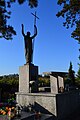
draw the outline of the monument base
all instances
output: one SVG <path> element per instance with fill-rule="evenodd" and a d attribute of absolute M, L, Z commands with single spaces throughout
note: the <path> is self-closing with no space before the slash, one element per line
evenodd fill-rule
<path fill-rule="evenodd" d="M 16 99 L 17 103 L 18 103 L 23 106 L 26 106 L 30 104 L 35 106 L 34 108 L 41 112 L 42 113 L 48 114 L 52 114 L 56 119 L 57 120 L 63 119 L 64 117 L 64 119 L 71 114 L 80 107 L 80 91 L 72 91 L 74 92 L 61 93 L 57 94 L 45 93 L 47 94 L 43 93 L 25 93 L 17 92 L 16 95 Z"/>
<path fill-rule="evenodd" d="M 35 107 L 36 109 L 41 111 L 41 113 L 50 114 L 48 113 L 52 114 L 51 113 L 55 115 L 56 117 L 56 94 L 47 93 L 49 94 L 41 93 L 28 93 L 16 92 L 16 99 L 17 103 L 18 103 L 23 106 L 28 106 L 29 104 L 34 105 L 35 105 Z"/>

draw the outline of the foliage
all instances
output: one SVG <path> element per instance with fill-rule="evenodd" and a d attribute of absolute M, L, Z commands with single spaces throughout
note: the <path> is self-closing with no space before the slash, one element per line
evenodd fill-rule
<path fill-rule="evenodd" d="M 14 97 L 15 92 L 19 91 L 18 90 L 19 82 L 19 78 L 18 74 L 13 74 L 15 75 L 8 75 L 0 76 L 0 86 L 1 96 L 2 100 L 5 100 L 7 98 L 11 98 L 13 94 Z"/>
<path fill-rule="evenodd" d="M 12 85 L 15 86 L 13 85 L 17 86 L 19 81 L 19 77 L 18 74 L 13 74 L 15 75 L 8 75 L 0 76 L 0 85 L 3 84 L 11 85 L 12 87 Z"/>
<path fill-rule="evenodd" d="M 72 62 L 70 62 L 70 66 L 68 72 L 68 78 L 74 86 L 75 84 L 75 74 L 74 76 L 75 73 L 73 69 L 72 70 L 73 65 L 72 67 Z"/>
<path fill-rule="evenodd" d="M 15 97 L 15 92 L 17 92 L 19 87 L 19 75 L 17 74 L 10 74 L 12 75 L 8 75 L 0 76 L 0 89 L 2 94 L 1 98 L 2 96 L 2 101 L 4 101 L 9 98 Z M 38 78 L 39 82 L 39 86 L 50 86 L 50 80 L 49 76 L 43 76 L 45 77 L 39 76 Z"/>
<path fill-rule="evenodd" d="M 13 75 L 8 75 L 0 76 L 0 88 L 4 90 L 3 91 L 9 92 L 12 93 L 16 92 L 18 90 L 19 82 L 19 75 L 17 74 L 11 74 Z M 49 76 L 43 76 L 45 77 L 40 76 L 38 77 L 39 83 L 40 86 L 44 85 L 45 86 L 49 86 L 50 84 L 50 80 Z"/>
<path fill-rule="evenodd" d="M 31 8 L 39 6 L 38 5 L 38 0 L 28 0 L 28 4 Z"/>
<path fill-rule="evenodd" d="M 80 67 L 77 73 L 77 79 L 80 80 Z"/>
<path fill-rule="evenodd" d="M 75 82 L 77 87 L 80 89 L 80 67 L 79 67 L 76 77 Z"/>
<path fill-rule="evenodd" d="M 80 44 L 80 0 L 58 0 L 58 5 L 61 5 L 59 6 L 63 5 L 62 10 L 57 13 L 57 17 L 60 17 L 61 16 L 66 19 L 64 23 L 63 21 L 63 25 L 67 27 L 65 28 L 69 28 L 69 26 L 73 27 L 74 26 L 77 28 L 73 31 L 71 36 L 77 40 L 78 40 Z"/>
<path fill-rule="evenodd" d="M 50 78 L 45 76 L 43 77 L 41 76 L 38 78 L 39 82 L 39 86 L 50 86 Z"/>
<path fill-rule="evenodd" d="M 80 88 L 80 66 L 76 76 L 76 83 Z"/>
<path fill-rule="evenodd" d="M 13 3 L 17 1 L 19 4 L 19 5 L 25 3 L 23 2 L 28 1 L 28 4 L 31 8 L 36 7 L 37 7 L 38 3 L 38 1 L 36 0 L 0 0 L 0 38 L 5 38 L 7 40 L 11 40 L 13 35 L 16 35 L 16 32 L 12 26 L 8 25 L 7 24 L 8 19 L 10 19 L 11 15 L 11 11 L 9 10 L 12 4 Z"/>
<path fill-rule="evenodd" d="M 2 37 L 8 40 L 11 39 L 12 39 L 12 35 L 16 35 L 16 33 L 12 26 L 8 25 L 7 24 L 7 20 L 10 18 L 11 12 L 10 10 L 9 12 L 7 8 L 10 8 L 10 2 L 3 0 L 1 0 L 0 3 L 0 38 L 2 38 Z"/>

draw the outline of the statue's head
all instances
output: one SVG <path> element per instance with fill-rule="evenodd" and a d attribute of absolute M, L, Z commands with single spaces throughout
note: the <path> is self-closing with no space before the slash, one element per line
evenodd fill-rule
<path fill-rule="evenodd" d="M 27 32 L 27 36 L 30 36 L 30 32 Z"/>

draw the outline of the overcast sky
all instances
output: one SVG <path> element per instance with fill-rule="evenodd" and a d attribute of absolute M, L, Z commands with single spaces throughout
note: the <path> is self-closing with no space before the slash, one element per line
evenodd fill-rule
<path fill-rule="evenodd" d="M 34 13 L 36 10 L 37 12 L 37 16 L 41 19 L 37 20 L 37 24 L 38 34 L 35 40 L 34 45 L 33 63 L 38 66 L 39 66 L 39 74 L 41 74 L 44 72 L 57 71 L 62 72 L 67 72 L 69 68 L 70 62 L 71 61 L 72 62 L 74 71 L 76 72 L 78 71 L 78 67 L 77 63 L 79 62 L 78 59 L 79 53 L 78 48 L 79 50 L 79 45 L 77 41 L 70 37 L 70 35 L 73 29 L 66 29 L 62 24 L 64 20 L 63 18 L 58 18 L 57 19 L 56 14 L 60 8 L 57 4 L 56 0 L 39 0 L 39 4 L 37 8 L 33 9 L 29 8 L 30 7 L 26 3 L 20 6 L 17 3 L 13 4 L 11 9 L 12 11 L 11 19 L 7 22 L 11 25 L 13 25 L 14 29 L 17 31 L 17 35 L 15 36 L 13 36 L 13 40 L 11 41 L 6 41 L 5 39 L 1 39 L 0 42 L 0 75 L 14 74 L 19 73 L 19 66 L 23 66 L 25 63 L 24 44 L 24 40 L 21 31 L 21 25 L 23 22 L 24 26 L 25 32 L 30 31 L 32 36 L 34 33 L 34 18 L 31 13 Z"/>

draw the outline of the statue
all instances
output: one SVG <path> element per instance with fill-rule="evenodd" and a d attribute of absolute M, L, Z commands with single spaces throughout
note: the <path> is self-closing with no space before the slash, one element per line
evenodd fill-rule
<path fill-rule="evenodd" d="M 35 31 L 34 35 L 30 37 L 30 32 L 27 32 L 27 34 L 24 34 L 24 25 L 22 23 L 22 34 L 24 38 L 25 50 L 25 51 L 26 65 L 28 63 L 29 65 L 32 61 L 33 51 L 33 44 L 32 39 L 34 39 L 37 34 L 37 29 L 36 25 L 34 25 Z"/>

